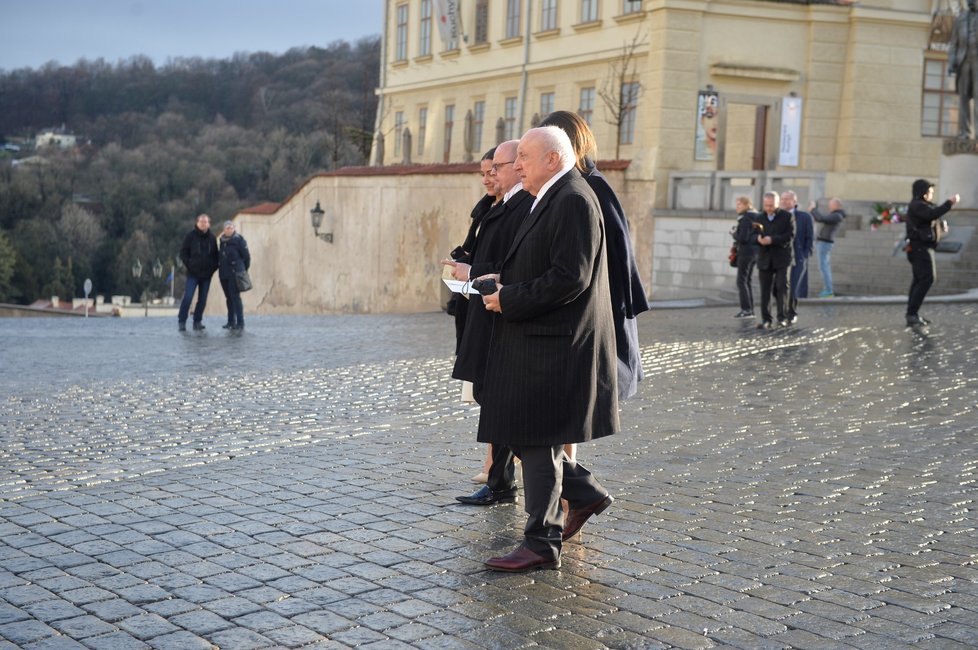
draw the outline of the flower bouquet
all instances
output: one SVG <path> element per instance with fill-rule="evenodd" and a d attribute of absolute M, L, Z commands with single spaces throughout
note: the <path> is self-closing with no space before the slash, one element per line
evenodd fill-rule
<path fill-rule="evenodd" d="M 873 206 L 876 214 L 870 220 L 871 231 L 876 231 L 880 225 L 894 223 L 899 223 L 905 220 L 907 207 L 902 205 L 877 203 Z"/>

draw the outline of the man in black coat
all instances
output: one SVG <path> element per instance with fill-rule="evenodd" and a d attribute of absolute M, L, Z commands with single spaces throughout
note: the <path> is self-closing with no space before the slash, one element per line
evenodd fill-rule
<path fill-rule="evenodd" d="M 441 262 L 453 268 L 453 278 L 460 280 L 467 280 L 491 273 L 498 273 L 500 264 L 509 250 L 516 232 L 532 205 L 533 197 L 523 189 L 514 167 L 518 140 L 512 140 L 496 146 L 491 166 L 496 185 L 494 193 L 502 199 L 483 217 L 469 246 L 471 264 L 449 259 Z M 454 378 L 472 382 L 474 399 L 482 405 L 486 367 L 493 327 L 498 315 L 485 309 L 481 295 L 472 293 L 469 297 L 468 313 L 452 374 Z M 511 503 L 516 501 L 517 489 L 512 451 L 505 445 L 495 444 L 492 449 L 492 462 L 485 485 L 470 496 L 455 497 L 461 502 L 472 505 L 491 505 L 497 503 Z"/>
<path fill-rule="evenodd" d="M 534 202 L 500 268 L 497 292 L 483 297 L 487 309 L 500 314 L 491 337 L 478 441 L 509 445 L 523 464 L 525 507 L 528 514 L 523 543 L 511 553 L 485 561 L 494 570 L 515 572 L 559 567 L 562 537 L 575 532 L 593 515 L 604 511 L 614 500 L 586 468 L 565 456 L 563 445 L 611 435 L 619 431 L 615 338 L 607 267 L 604 228 L 598 200 L 576 169 L 573 146 L 560 128 L 549 126 L 529 130 L 520 141 L 515 167 Z M 570 510 L 566 523 L 560 504 L 561 495 L 569 501 Z"/>
<path fill-rule="evenodd" d="M 773 325 L 770 310 L 770 300 L 773 287 L 777 307 L 778 324 L 783 327 L 789 324 L 786 308 L 790 295 L 790 284 L 788 275 L 793 261 L 793 241 L 795 233 L 795 224 L 792 214 L 779 208 L 779 195 L 774 192 L 765 192 L 763 196 L 763 213 L 755 222 L 760 225 L 757 240 L 759 247 L 757 264 L 761 293 L 761 322 L 757 325 L 758 329 L 769 329 Z"/>
<path fill-rule="evenodd" d="M 907 235 L 907 256 L 912 268 L 912 282 L 909 293 L 906 315 L 907 326 L 927 325 L 931 322 L 919 316 L 919 310 L 936 277 L 935 249 L 943 230 L 940 220 L 961 198 L 956 193 L 939 206 L 933 205 L 934 185 L 925 179 L 917 179 L 912 186 L 913 200 L 908 204 L 906 229 Z"/>
<path fill-rule="evenodd" d="M 807 212 L 800 210 L 797 205 L 797 194 L 791 190 L 786 190 L 780 195 L 780 208 L 792 214 L 795 221 L 795 235 L 793 241 L 793 248 L 794 258 L 790 273 L 790 297 L 787 310 L 787 315 L 789 322 L 793 323 L 798 320 L 797 311 L 798 298 L 808 298 L 808 258 L 812 255 L 814 248 L 814 222 L 812 216 Z"/>
<path fill-rule="evenodd" d="M 187 276 L 184 295 L 178 313 L 178 331 L 185 331 L 191 303 L 195 292 L 198 292 L 197 300 L 193 315 L 193 330 L 205 330 L 202 320 L 206 305 L 211 279 L 219 264 L 219 253 L 216 237 L 210 230 L 211 221 L 207 214 L 200 214 L 196 219 L 195 228 L 186 235 L 180 250 L 180 257 L 185 267 Z"/>

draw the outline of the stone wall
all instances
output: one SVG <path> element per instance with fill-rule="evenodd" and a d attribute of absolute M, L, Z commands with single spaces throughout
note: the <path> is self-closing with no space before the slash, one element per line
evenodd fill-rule
<path fill-rule="evenodd" d="M 234 217 L 239 231 L 247 240 L 253 259 L 251 273 L 255 289 L 242 295 L 246 313 L 312 314 L 319 313 L 402 313 L 440 310 L 448 298 L 439 261 L 466 238 L 471 208 L 483 194 L 477 164 L 348 169 L 314 176 L 276 209 L 260 214 L 243 211 Z M 631 224 L 634 244 L 643 278 L 648 283 L 651 272 L 651 210 L 641 208 L 652 184 L 624 179 L 625 162 L 598 163 L 620 199 Z M 332 244 L 315 237 L 309 216 L 317 201 L 326 213 L 322 229 L 333 232 Z M 209 302 L 210 313 L 225 313 L 219 290 Z"/>

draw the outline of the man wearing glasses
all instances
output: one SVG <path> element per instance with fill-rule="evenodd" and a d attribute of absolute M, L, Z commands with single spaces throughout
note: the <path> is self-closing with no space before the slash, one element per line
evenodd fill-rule
<path fill-rule="evenodd" d="M 514 168 L 518 140 L 511 140 L 497 146 L 491 168 L 498 196 L 503 198 L 484 218 L 479 228 L 471 255 L 471 265 L 446 259 L 442 263 L 453 267 L 453 278 L 464 281 L 477 278 L 482 275 L 497 273 L 513 241 L 515 234 L 533 204 L 533 197 L 523 189 L 519 177 Z M 452 376 L 473 383 L 473 397 L 481 404 L 483 395 L 485 371 L 494 320 L 499 317 L 496 313 L 486 310 L 480 294 L 472 294 L 467 317 Z M 487 505 L 516 502 L 516 492 L 515 469 L 510 448 L 500 445 L 493 445 L 492 462 L 486 485 L 470 496 L 456 497 L 460 502 L 473 505 Z"/>

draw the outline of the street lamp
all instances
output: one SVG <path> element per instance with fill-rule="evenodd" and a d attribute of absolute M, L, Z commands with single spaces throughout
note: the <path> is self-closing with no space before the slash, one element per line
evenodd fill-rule
<path fill-rule="evenodd" d="M 157 279 L 162 278 L 163 267 L 162 263 L 157 257 L 151 268 L 153 276 Z M 148 313 L 149 281 L 143 288 L 141 299 L 144 305 L 144 317 L 148 317 Z M 141 277 L 143 269 L 141 262 L 137 259 L 134 263 L 131 270 L 134 279 L 138 281 Z"/>
<path fill-rule="evenodd" d="M 318 199 L 315 207 L 310 211 L 311 219 L 315 234 L 319 238 L 329 243 L 333 242 L 333 230 L 330 223 L 327 224 L 326 232 L 319 232 L 320 228 L 323 224 L 326 213 L 322 208 Z M 329 219 L 330 222 L 333 220 Z"/>

